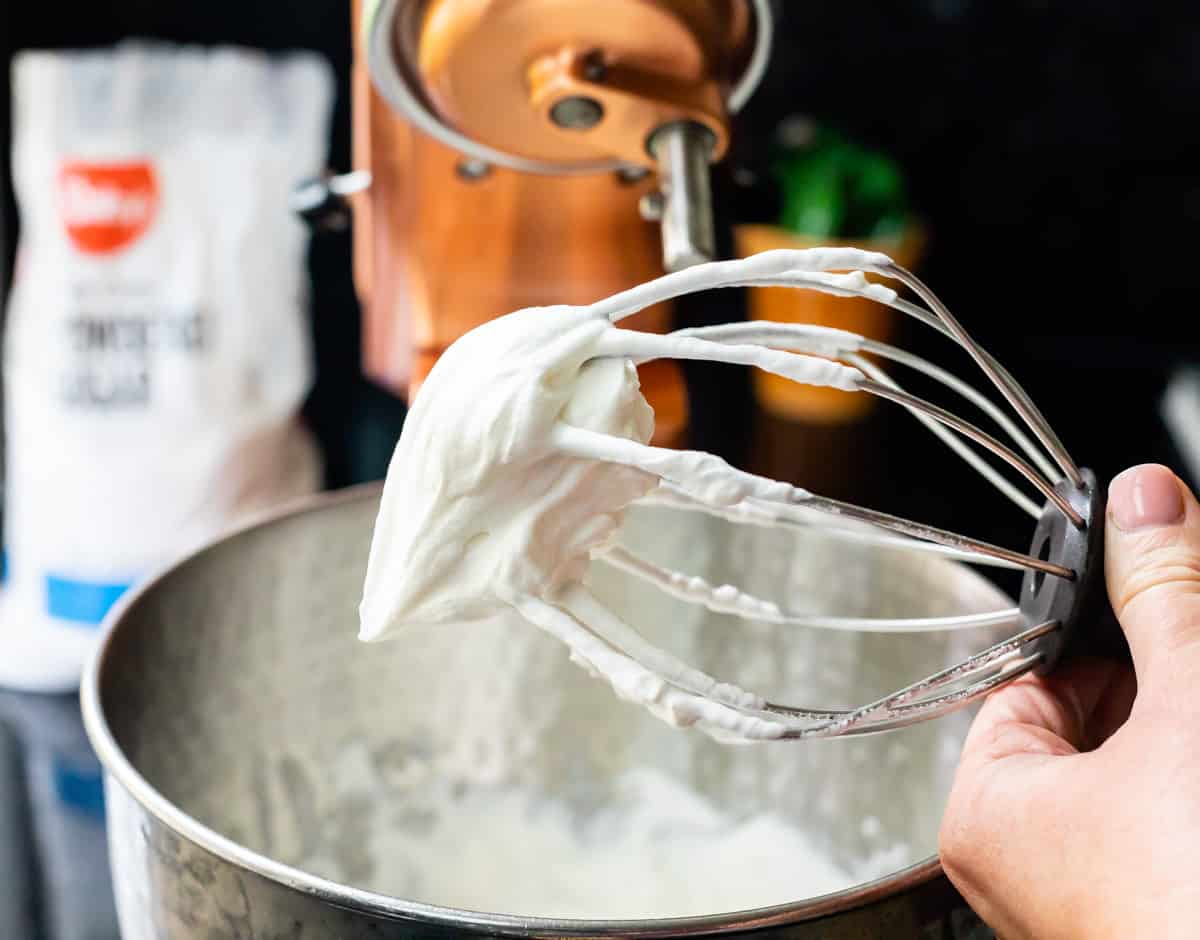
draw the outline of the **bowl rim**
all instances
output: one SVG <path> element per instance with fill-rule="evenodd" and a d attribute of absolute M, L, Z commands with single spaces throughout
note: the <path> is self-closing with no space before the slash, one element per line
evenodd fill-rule
<path fill-rule="evenodd" d="M 646 919 L 606 919 L 560 918 L 489 913 L 412 901 L 346 885 L 282 863 L 244 846 L 210 828 L 169 801 L 133 765 L 121 749 L 106 719 L 100 688 L 103 677 L 109 669 L 112 642 L 131 612 L 162 582 L 203 555 L 217 550 L 248 532 L 294 518 L 377 497 L 383 484 L 369 483 L 303 497 L 258 514 L 229 529 L 210 542 L 177 558 L 126 592 L 111 608 L 101 629 L 102 637 L 84 668 L 80 689 L 80 701 L 85 731 L 107 775 L 159 823 L 213 855 L 282 886 L 338 907 L 385 919 L 417 921 L 443 927 L 489 932 L 494 935 L 532 937 L 617 937 L 646 938 L 709 935 L 782 926 L 817 919 L 884 900 L 930 882 L 943 873 L 936 854 L 883 877 L 835 892 L 767 907 L 716 914 Z"/>

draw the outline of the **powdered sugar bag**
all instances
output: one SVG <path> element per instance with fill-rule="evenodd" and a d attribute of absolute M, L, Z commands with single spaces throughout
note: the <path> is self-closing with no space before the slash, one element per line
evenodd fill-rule
<path fill-rule="evenodd" d="M 324 167 L 333 78 L 323 60 L 305 53 L 275 58 L 244 50 L 125 44 L 102 52 L 22 53 L 13 66 L 14 181 L 22 225 L 5 332 L 6 503 L 4 524 L 10 574 L 0 635 L 0 682 L 44 689 L 74 686 L 104 614 L 126 587 L 172 557 L 209 539 L 245 514 L 312 491 L 319 485 L 319 458 L 297 415 L 312 378 L 306 311 L 305 229 L 287 208 L 291 188 Z"/>

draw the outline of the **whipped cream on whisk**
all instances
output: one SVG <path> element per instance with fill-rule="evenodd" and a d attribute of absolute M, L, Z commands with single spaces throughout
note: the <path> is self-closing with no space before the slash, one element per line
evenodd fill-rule
<path fill-rule="evenodd" d="M 739 470 L 710 454 L 652 447 L 653 413 L 639 389 L 635 363 L 659 357 L 742 363 L 807 384 L 855 391 L 865 378 L 859 369 L 825 357 L 855 350 L 861 337 L 835 330 L 807 329 L 790 336 L 803 353 L 769 347 L 749 331 L 741 343 L 735 326 L 658 335 L 620 329 L 615 321 L 662 300 L 708 287 L 783 284 L 892 302 L 896 292 L 866 280 L 861 272 L 891 265 L 886 256 L 852 249 L 765 252 L 746 260 L 697 265 L 586 307 L 557 306 L 522 310 L 486 323 L 462 337 L 443 354 L 416 396 L 390 465 L 373 540 L 360 612 L 362 640 L 373 641 L 400 634 L 406 624 L 458 624 L 512 608 L 568 645 L 573 659 L 612 684 L 617 693 L 674 725 L 696 725 L 722 739 L 749 740 L 780 737 L 788 725 L 772 716 L 764 699 L 691 668 L 654 646 L 597 600 L 581 582 L 593 559 L 606 559 L 674 594 L 717 610 L 770 619 L 788 619 L 776 606 L 735 588 L 657 568 L 615 545 L 625 508 L 648 495 L 714 514 L 769 520 L 811 497 L 805 490 Z"/>
<path fill-rule="evenodd" d="M 553 433 L 559 422 L 638 442 L 647 442 L 653 430 L 653 412 L 640 393 L 635 368 L 628 360 L 594 357 L 597 340 L 614 327 L 584 309 L 549 307 L 522 311 L 488 322 L 464 336 L 443 353 L 416 397 L 390 464 L 369 562 L 361 616 L 361 640 L 377 640 L 411 623 L 444 623 L 485 617 L 527 596 L 546 597 L 580 578 L 593 549 L 606 543 L 620 521 L 620 509 L 658 485 L 653 477 L 637 469 L 564 455 L 553 446 Z"/>
<path fill-rule="evenodd" d="M 509 605 L 566 642 L 576 660 L 612 683 L 617 693 L 675 724 L 735 721 L 749 734 L 747 720 L 694 696 L 676 693 L 664 678 L 634 661 L 605 639 L 623 626 L 579 585 L 593 556 L 611 547 L 627 506 L 658 487 L 658 476 L 620 461 L 622 441 L 645 447 L 653 432 L 654 414 L 641 392 L 633 360 L 608 353 L 616 326 L 584 307 L 526 309 L 487 323 L 464 336 L 444 353 L 418 393 L 391 462 L 369 561 L 361 613 L 361 640 L 381 639 L 412 623 L 455 623 L 488 616 Z M 707 497 L 736 503 L 741 488 L 718 468 L 704 476 Z M 588 433 L 591 454 L 567 453 L 556 441 L 565 428 Z M 836 375 L 843 367 L 816 359 L 812 372 Z"/>

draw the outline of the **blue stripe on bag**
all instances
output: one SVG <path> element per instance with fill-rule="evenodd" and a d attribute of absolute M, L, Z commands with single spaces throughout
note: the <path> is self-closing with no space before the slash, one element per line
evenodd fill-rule
<path fill-rule="evenodd" d="M 104 797 L 102 776 L 99 767 L 81 766 L 62 759 L 54 759 L 54 783 L 57 796 L 62 804 L 77 810 L 87 816 L 100 821 L 104 819 Z"/>
<path fill-rule="evenodd" d="M 52 617 L 88 626 L 99 625 L 111 607 L 130 585 L 126 583 L 107 583 L 82 581 L 51 574 L 45 576 L 46 610 Z"/>

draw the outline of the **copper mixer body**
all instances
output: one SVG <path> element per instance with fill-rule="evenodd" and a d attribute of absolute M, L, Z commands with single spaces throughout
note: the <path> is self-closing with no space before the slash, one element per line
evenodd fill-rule
<path fill-rule="evenodd" d="M 355 199 L 355 276 L 364 311 L 364 364 L 369 375 L 402 395 L 414 392 L 442 350 L 473 326 L 520 307 L 556 303 L 584 304 L 663 274 L 667 230 L 641 217 L 638 206 L 664 189 L 664 161 L 671 157 L 661 129 L 683 129 L 702 144 L 707 161 L 722 158 L 730 132 L 726 103 L 730 81 L 745 65 L 756 29 L 749 0 L 440 0 L 392 1 L 394 23 L 365 23 L 382 6 L 377 0 L 355 8 L 357 44 L 353 95 L 355 164 L 371 173 L 372 185 Z M 368 66 L 364 26 L 387 29 L 396 69 L 404 69 L 429 112 L 460 136 L 539 168 L 533 173 L 469 155 L 415 126 L 381 94 Z M 668 362 L 642 370 L 643 386 L 658 416 L 658 441 L 678 443 L 687 423 L 687 408 L 681 373 Z M 671 310 L 662 304 L 639 315 L 629 326 L 661 332 L 671 327 Z"/>
<path fill-rule="evenodd" d="M 654 130 L 673 121 L 696 121 L 713 132 L 718 157 L 727 138 L 724 86 L 736 68 L 750 31 L 748 8 L 739 0 L 704 2 L 673 0 L 489 0 L 435 0 L 429 5 L 420 38 L 418 69 L 428 96 L 438 111 L 466 134 L 503 150 L 542 161 L 565 164 L 611 158 L 649 166 L 654 163 L 646 145 Z M 600 106 L 578 122 L 555 119 L 554 106 L 581 97 Z"/>

